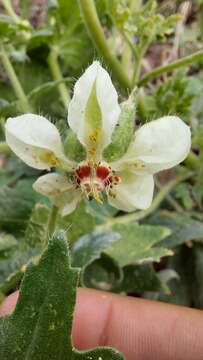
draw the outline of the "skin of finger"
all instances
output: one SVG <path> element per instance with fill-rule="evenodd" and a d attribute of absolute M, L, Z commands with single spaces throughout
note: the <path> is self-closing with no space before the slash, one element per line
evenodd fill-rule
<path fill-rule="evenodd" d="M 77 299 L 73 325 L 73 341 L 76 348 L 80 350 L 88 349 L 99 345 L 112 346 L 123 352 L 127 360 L 201 360 L 203 357 L 203 313 L 202 311 L 140 299 L 123 296 L 87 289 L 78 289 Z M 13 294 L 5 301 L 0 313 L 2 315 L 11 311 L 17 300 L 17 293 Z"/>

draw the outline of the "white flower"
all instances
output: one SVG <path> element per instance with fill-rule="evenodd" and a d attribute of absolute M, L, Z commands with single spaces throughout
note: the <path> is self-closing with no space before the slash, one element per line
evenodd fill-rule
<path fill-rule="evenodd" d="M 52 123 L 42 116 L 28 114 L 8 119 L 6 123 L 6 140 L 11 149 L 28 165 L 38 169 L 50 169 L 54 167 L 63 169 L 63 174 L 51 173 L 40 177 L 33 185 L 35 190 L 47 196 L 60 208 L 62 215 L 66 215 L 74 210 L 81 199 L 85 194 L 89 198 L 94 198 L 98 201 L 102 201 L 102 194 L 106 194 L 110 204 L 117 208 L 128 212 L 137 209 L 145 209 L 149 207 L 152 201 L 154 186 L 153 174 L 161 170 L 167 169 L 176 165 L 185 159 L 190 149 L 191 143 L 190 129 L 182 120 L 175 116 L 166 116 L 145 125 L 135 132 L 133 140 L 124 156 L 117 161 L 108 164 L 103 160 L 102 155 L 104 148 L 111 143 L 112 134 L 119 119 L 120 113 L 117 94 L 108 74 L 98 62 L 94 62 L 75 84 L 73 97 L 69 105 L 68 114 L 68 122 L 70 127 L 74 132 L 81 143 L 86 147 L 87 159 L 80 163 L 69 160 L 65 155 L 58 130 Z"/>

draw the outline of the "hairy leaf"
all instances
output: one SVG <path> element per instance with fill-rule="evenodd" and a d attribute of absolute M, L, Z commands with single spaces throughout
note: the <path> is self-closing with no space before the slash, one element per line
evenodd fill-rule
<path fill-rule="evenodd" d="M 202 222 L 195 220 L 188 216 L 180 214 L 167 212 L 166 214 L 157 215 L 152 217 L 149 221 L 149 223 L 168 227 L 171 231 L 171 234 L 160 242 L 157 246 L 162 246 L 170 248 L 180 245 L 188 241 L 202 239 L 203 237 L 203 226 Z"/>
<path fill-rule="evenodd" d="M 69 264 L 69 256 L 66 238 L 63 232 L 56 232 L 49 244 L 48 248 L 37 265 L 31 263 L 28 267 L 21 286 L 19 299 L 15 311 L 10 315 L 0 319 L 0 358 L 6 360 L 22 360 L 26 359 L 33 360 L 44 360 L 48 359 L 57 360 L 74 360 L 81 359 L 86 360 L 90 359 L 95 360 L 119 360 L 123 359 L 122 355 L 110 348 L 99 348 L 85 352 L 80 352 L 73 348 L 71 337 L 72 321 L 75 302 L 78 274 L 78 269 L 71 268 Z"/>
<path fill-rule="evenodd" d="M 108 255 L 112 257 L 121 267 L 132 264 L 140 264 L 145 262 L 160 261 L 161 257 L 168 256 L 173 254 L 170 250 L 163 248 L 158 248 L 152 247 L 157 243 L 164 238 L 170 234 L 170 230 L 164 227 L 156 226 L 131 224 L 127 225 L 117 225 L 113 227 L 114 231 L 119 233 L 122 238 L 109 246 L 105 251 Z"/>

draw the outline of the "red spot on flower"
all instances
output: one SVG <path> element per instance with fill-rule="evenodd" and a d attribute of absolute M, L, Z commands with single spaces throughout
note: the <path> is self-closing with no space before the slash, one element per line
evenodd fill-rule
<path fill-rule="evenodd" d="M 120 176 L 114 176 L 114 180 L 116 183 L 120 183 L 121 181 L 121 180 Z"/>
<path fill-rule="evenodd" d="M 81 165 L 83 166 L 79 166 L 77 170 L 76 168 L 76 174 L 79 180 L 83 180 L 85 178 L 89 177 L 91 173 L 91 167 L 88 165 L 83 165 L 85 166 Z"/>
<path fill-rule="evenodd" d="M 111 171 L 110 169 L 104 166 L 98 166 L 96 170 L 96 175 L 99 179 L 104 180 L 108 177 Z"/>

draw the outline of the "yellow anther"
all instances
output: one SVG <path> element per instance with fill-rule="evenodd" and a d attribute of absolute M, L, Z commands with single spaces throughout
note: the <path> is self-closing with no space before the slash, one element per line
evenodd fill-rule
<path fill-rule="evenodd" d="M 100 134 L 100 130 L 98 129 L 95 130 L 91 133 L 90 133 L 88 137 L 90 138 L 88 139 L 92 142 L 95 142 L 95 144 L 98 140 L 98 138 Z"/>
<path fill-rule="evenodd" d="M 138 169 L 142 169 L 145 168 L 145 164 L 140 161 L 138 161 L 134 163 L 133 166 Z"/>
<path fill-rule="evenodd" d="M 40 156 L 40 160 L 48 163 L 53 166 L 56 166 L 60 164 L 60 160 L 51 152 L 47 152 L 49 151 L 46 152 Z"/>
<path fill-rule="evenodd" d="M 90 148 L 92 149 L 88 150 L 89 155 L 94 156 L 96 155 L 96 148 Z"/>

